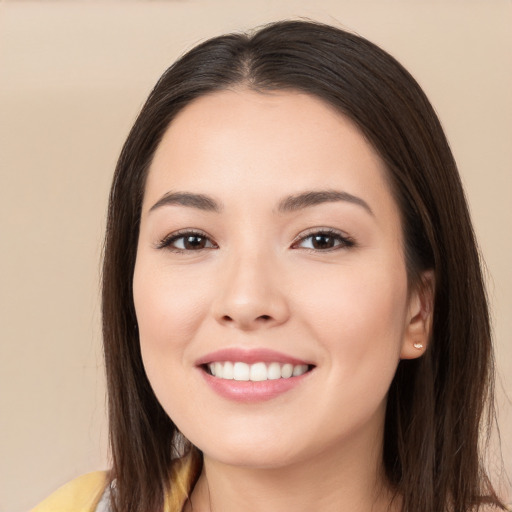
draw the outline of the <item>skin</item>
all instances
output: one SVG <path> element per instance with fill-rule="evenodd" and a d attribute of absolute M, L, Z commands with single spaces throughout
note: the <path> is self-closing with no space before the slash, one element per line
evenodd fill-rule
<path fill-rule="evenodd" d="M 390 503 L 381 465 L 383 428 L 387 392 L 400 358 L 419 357 L 424 352 L 413 344 L 427 345 L 431 306 L 426 294 L 408 287 L 399 210 L 387 184 L 385 165 L 351 122 L 317 98 L 296 92 L 259 93 L 241 88 L 206 95 L 187 106 L 171 124 L 157 150 L 148 175 L 143 204 L 134 281 L 134 298 L 146 373 L 161 404 L 183 434 L 204 452 L 204 470 L 191 498 L 195 511 L 379 511 Z M 298 386 L 270 400 L 242 404 L 220 396 L 209 387 L 195 361 L 211 352 L 228 347 L 273 349 L 315 365 Z M 349 200 L 329 201 L 292 212 L 276 213 L 277 205 L 285 197 L 313 190 L 341 190 L 364 201 L 368 208 Z M 177 204 L 154 206 L 169 192 L 205 193 L 224 205 L 220 213 Z M 190 229 L 204 232 L 203 249 L 174 252 L 183 246 L 183 238 L 164 248 L 161 241 L 176 231 Z M 340 232 L 352 245 L 336 239 L 331 250 L 313 245 L 309 235 L 329 228 Z"/>

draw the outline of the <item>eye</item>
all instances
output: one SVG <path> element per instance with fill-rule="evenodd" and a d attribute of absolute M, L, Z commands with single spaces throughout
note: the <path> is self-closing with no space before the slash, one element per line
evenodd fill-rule
<path fill-rule="evenodd" d="M 173 252 L 183 253 L 186 252 L 199 251 L 205 249 L 217 248 L 218 246 L 212 242 L 208 236 L 202 232 L 188 230 L 184 230 L 170 234 L 158 243 L 157 248 L 161 249 L 165 248 Z"/>
<path fill-rule="evenodd" d="M 308 250 L 325 252 L 354 246 L 355 242 L 349 237 L 333 229 L 321 229 L 309 233 L 298 238 L 291 248 L 303 248 Z M 168 235 L 158 243 L 157 248 L 161 249 L 165 248 L 174 252 L 181 253 L 199 251 L 205 249 L 219 248 L 205 233 L 199 231 L 183 230 Z"/>
<path fill-rule="evenodd" d="M 353 247 L 355 244 L 354 240 L 333 229 L 320 229 L 299 237 L 292 247 L 295 248 L 302 248 L 314 251 L 326 252 L 343 248 Z"/>

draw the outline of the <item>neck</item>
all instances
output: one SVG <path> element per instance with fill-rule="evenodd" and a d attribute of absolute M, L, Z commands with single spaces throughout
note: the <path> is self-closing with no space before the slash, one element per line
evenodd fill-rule
<path fill-rule="evenodd" d="M 253 468 L 228 465 L 205 456 L 202 473 L 195 487 L 186 512 L 238 512 L 242 510 L 249 512 L 310 512 L 317 509 L 326 512 L 389 512 L 399 510 L 398 503 L 394 503 L 395 507 L 391 506 L 392 496 L 383 473 L 382 464 L 382 440 L 376 435 L 374 444 L 368 442 L 368 436 L 356 436 L 339 449 L 319 454 L 303 462 L 299 461 L 282 467 L 264 468 Z"/>

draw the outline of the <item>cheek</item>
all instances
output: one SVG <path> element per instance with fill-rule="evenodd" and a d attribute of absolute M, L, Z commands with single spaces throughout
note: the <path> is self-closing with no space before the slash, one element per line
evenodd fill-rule
<path fill-rule="evenodd" d="M 192 364 L 192 357 L 188 355 L 190 345 L 205 315 L 205 287 L 197 285 L 198 281 L 191 275 L 175 269 L 171 271 L 154 264 L 151 260 L 145 260 L 143 256 L 137 259 L 134 275 L 133 286 L 134 302 L 138 325 L 142 359 L 145 371 L 155 394 L 164 409 L 179 424 L 190 415 L 194 413 L 193 401 L 186 398 L 193 384 L 191 373 L 185 370 Z"/>
<path fill-rule="evenodd" d="M 141 340 L 141 344 L 151 345 L 160 350 L 164 350 L 172 345 L 186 345 L 201 318 L 205 300 L 205 292 L 204 287 L 198 285 L 193 276 L 174 270 L 166 272 L 165 269 L 153 268 L 144 264 L 143 260 L 136 263 L 133 286 L 134 301 Z"/>
<path fill-rule="evenodd" d="M 199 287 L 197 278 L 177 269 L 166 269 L 147 261 L 142 257 L 136 262 L 133 285 L 134 301 L 138 325 L 142 359 L 149 380 L 157 396 L 164 407 L 174 400 L 169 390 L 187 385 L 188 376 L 183 370 L 193 364 L 189 352 L 189 347 L 208 309 L 205 305 L 206 298 L 204 285 Z"/>
<path fill-rule="evenodd" d="M 348 373 L 359 372 L 385 371 L 386 375 L 394 372 L 399 356 L 404 333 L 407 297 L 407 280 L 405 270 L 399 265 L 380 265 L 376 262 L 370 265 L 354 266 L 343 268 L 336 267 L 316 276 L 314 286 L 301 284 L 301 289 L 296 291 L 295 296 L 303 298 L 296 306 L 301 310 L 305 328 L 310 330 L 312 335 L 321 342 L 325 351 L 330 357 L 330 363 Z"/>
<path fill-rule="evenodd" d="M 316 398 L 318 409 L 332 412 L 326 416 L 325 428 L 330 428 L 334 436 L 346 422 L 348 410 L 353 421 L 352 428 L 361 428 L 365 421 L 382 409 L 390 385 L 397 368 L 404 331 L 407 282 L 405 274 L 390 268 L 389 272 L 374 270 L 370 266 L 359 272 L 354 268 L 346 272 L 341 272 L 337 268 L 330 276 L 326 275 L 311 288 L 307 296 L 304 289 L 298 296 L 307 297 L 298 305 L 303 313 L 303 328 L 309 329 L 312 338 L 317 340 L 322 349 L 323 358 L 320 362 L 328 375 L 323 387 L 325 391 Z"/>

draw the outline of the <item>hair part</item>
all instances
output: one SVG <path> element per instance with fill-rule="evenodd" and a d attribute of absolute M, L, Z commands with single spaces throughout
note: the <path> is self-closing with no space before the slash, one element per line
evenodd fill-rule
<path fill-rule="evenodd" d="M 480 266 L 479 255 L 464 194 L 454 159 L 436 114 L 419 85 L 395 59 L 374 44 L 358 36 L 328 25 L 303 21 L 285 21 L 268 25 L 250 34 L 231 34 L 208 40 L 188 52 L 163 74 L 143 107 L 125 143 L 116 168 L 109 203 L 103 270 L 103 330 L 109 402 L 110 440 L 113 465 L 111 477 L 117 481 L 113 499 L 114 511 L 162 511 L 164 495 L 170 485 L 171 462 L 182 453 L 182 437 L 155 397 L 144 370 L 140 350 L 132 286 L 141 211 L 146 176 L 154 154 L 169 124 L 185 106 L 208 93 L 242 86 L 258 92 L 292 90 L 316 96 L 353 121 L 387 166 L 389 183 L 400 210 L 404 236 L 404 250 L 410 286 L 421 286 L 421 273 L 430 268 L 435 274 L 434 312 L 431 339 L 426 354 L 417 360 L 401 361 L 389 391 L 384 438 L 383 463 L 389 483 L 403 502 L 403 509 L 417 512 L 477 510 L 483 502 L 502 507 L 484 470 L 478 446 L 480 427 L 489 427 L 493 417 L 493 363 L 488 308 Z"/>

